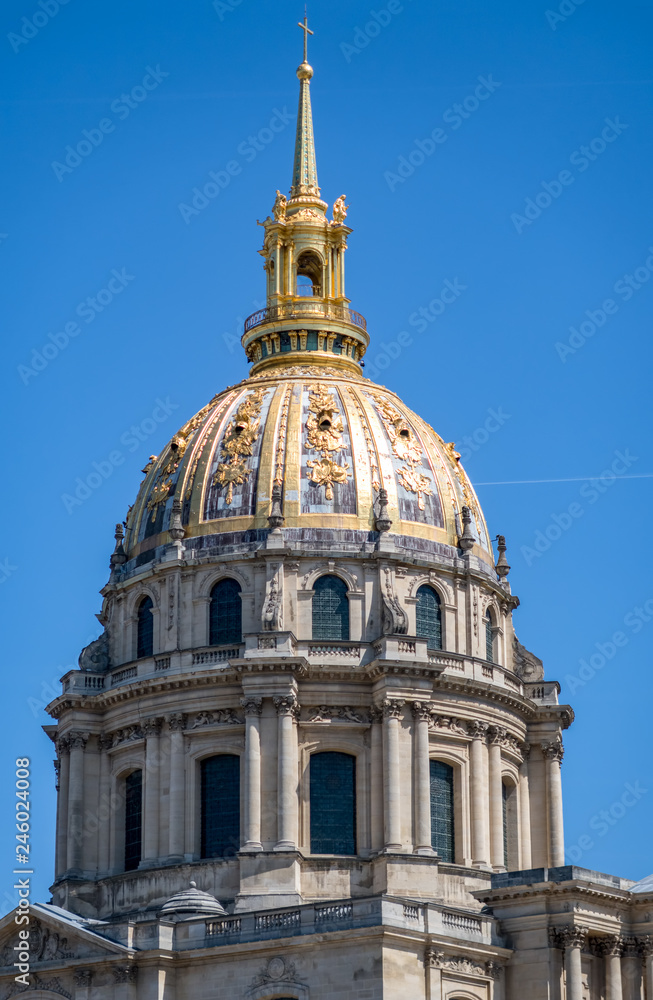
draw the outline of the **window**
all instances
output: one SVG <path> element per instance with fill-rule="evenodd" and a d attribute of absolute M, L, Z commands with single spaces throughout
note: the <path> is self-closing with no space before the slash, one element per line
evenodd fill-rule
<path fill-rule="evenodd" d="M 241 588 L 238 582 L 233 579 L 223 579 L 212 588 L 210 600 L 209 623 L 209 645 L 220 645 L 232 643 L 239 644 L 242 640 L 242 611 Z"/>
<path fill-rule="evenodd" d="M 354 756 L 339 752 L 320 752 L 312 755 L 310 761 L 310 825 L 311 853 L 322 854 L 356 855 L 356 820 L 355 816 L 356 800 L 355 791 L 356 761 Z"/>
<path fill-rule="evenodd" d="M 417 590 L 416 627 L 416 635 L 420 638 L 427 638 L 427 649 L 442 649 L 441 606 L 439 596 L 431 586 L 423 585 Z"/>
<path fill-rule="evenodd" d="M 201 858 L 233 856 L 240 848 L 240 758 L 236 755 L 223 754 L 208 758 L 201 762 Z"/>
<path fill-rule="evenodd" d="M 316 253 L 307 249 L 299 255 L 297 262 L 297 275 L 296 294 L 299 296 L 321 296 L 322 262 Z"/>
<path fill-rule="evenodd" d="M 137 869 L 141 859 L 142 833 L 142 770 L 136 770 L 127 776 L 125 780 L 125 843 L 124 864 L 125 872 Z"/>
<path fill-rule="evenodd" d="M 454 790 L 453 771 L 452 767 L 440 761 L 431 759 L 430 765 L 431 838 L 431 844 L 443 862 L 453 863 L 455 847 L 454 840 Z"/>
<path fill-rule="evenodd" d="M 347 586 L 340 578 L 332 575 L 325 575 L 317 579 L 314 586 L 314 593 L 312 607 L 312 638 L 326 640 L 349 640 L 349 604 L 347 596 Z"/>
<path fill-rule="evenodd" d="M 493 651 L 494 647 L 493 636 L 493 624 L 490 610 L 488 609 L 484 620 L 485 632 L 486 660 L 492 664 L 494 661 L 494 656 Z"/>
<path fill-rule="evenodd" d="M 146 596 L 139 604 L 137 618 L 137 658 L 152 656 L 153 652 L 153 603 L 150 597 Z"/>

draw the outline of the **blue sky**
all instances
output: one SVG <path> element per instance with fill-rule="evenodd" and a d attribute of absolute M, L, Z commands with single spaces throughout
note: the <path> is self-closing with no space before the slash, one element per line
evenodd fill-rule
<path fill-rule="evenodd" d="M 650 682 L 653 609 L 648 518 L 651 505 L 650 389 L 653 222 L 650 192 L 653 7 L 644 2 L 480 2 L 313 0 L 310 6 L 313 105 L 320 184 L 328 203 L 346 191 L 353 231 L 347 256 L 348 293 L 372 334 L 367 367 L 462 451 L 469 474 L 477 486 L 491 532 L 507 535 L 512 587 L 523 603 L 514 617 L 520 639 L 541 658 L 576 710 L 563 761 L 568 858 L 583 866 L 638 879 L 652 872 L 653 781 L 650 766 Z M 248 371 L 237 337 L 243 319 L 262 303 L 261 233 L 256 224 L 290 183 L 303 7 L 282 0 L 104 3 L 6 0 L 1 14 L 0 55 L 4 84 L 0 257 L 4 325 L 5 529 L 0 551 L 6 712 L 0 740 L 0 778 L 11 816 L 14 758 L 32 757 L 36 896 L 47 900 L 52 871 L 55 796 L 51 745 L 39 728 L 59 678 L 99 629 L 96 619 L 115 526 L 135 499 L 144 463 L 216 392 Z M 181 206 L 229 163 L 228 184 L 193 215 Z M 99 465 L 107 475 L 82 504 L 71 506 L 64 498 Z M 13 827 L 4 819 L 0 896 L 11 886 Z M 457 289 L 453 304 L 432 306 L 448 282 Z"/>

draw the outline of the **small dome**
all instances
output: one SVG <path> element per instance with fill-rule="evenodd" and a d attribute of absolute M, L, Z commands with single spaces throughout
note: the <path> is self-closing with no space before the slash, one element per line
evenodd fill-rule
<path fill-rule="evenodd" d="M 162 905 L 160 912 L 161 916 L 189 915 L 208 916 L 215 916 L 224 915 L 226 911 L 215 897 L 208 893 L 198 890 L 195 882 L 191 881 L 188 889 L 174 895 Z"/>

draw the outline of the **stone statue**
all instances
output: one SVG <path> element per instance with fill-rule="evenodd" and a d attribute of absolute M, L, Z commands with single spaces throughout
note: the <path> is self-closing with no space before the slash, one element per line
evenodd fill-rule
<path fill-rule="evenodd" d="M 277 188 L 276 197 L 273 207 L 272 212 L 275 222 L 285 221 L 286 215 L 287 200 L 285 195 L 283 195 Z"/>
<path fill-rule="evenodd" d="M 85 671 L 102 672 L 106 671 L 109 666 L 109 641 L 106 629 L 98 638 L 82 649 L 78 662 L 80 669 Z"/>
<path fill-rule="evenodd" d="M 346 217 L 349 206 L 345 205 L 346 195 L 342 194 L 334 203 L 333 208 L 333 221 L 337 224 L 342 224 Z"/>

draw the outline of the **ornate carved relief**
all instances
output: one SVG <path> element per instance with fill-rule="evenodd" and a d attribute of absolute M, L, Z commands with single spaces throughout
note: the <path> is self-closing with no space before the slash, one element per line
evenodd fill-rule
<path fill-rule="evenodd" d="M 138 967 L 134 965 L 130 965 L 128 966 L 118 966 L 113 969 L 114 981 L 117 984 L 136 984 L 138 977 Z"/>
<path fill-rule="evenodd" d="M 305 721 L 310 723 L 321 722 L 327 722 L 333 720 L 337 720 L 361 724 L 369 724 L 370 720 L 368 712 L 352 708 L 351 706 L 327 706 L 307 707 Z"/>
<path fill-rule="evenodd" d="M 99 637 L 83 648 L 80 654 L 78 662 L 79 667 L 82 671 L 103 672 L 107 670 L 110 664 L 109 651 L 109 635 L 106 629 Z"/>
<path fill-rule="evenodd" d="M 549 760 L 556 760 L 561 763 L 564 755 L 564 749 L 560 737 L 555 740 L 551 741 L 542 741 L 540 745 L 544 757 Z"/>
<path fill-rule="evenodd" d="M 433 495 L 432 481 L 416 469 L 422 462 L 422 446 L 405 419 L 384 397 L 376 393 L 370 393 L 388 435 L 394 455 L 406 464 L 396 472 L 403 488 L 416 494 L 419 510 L 425 510 L 424 497 Z"/>
<path fill-rule="evenodd" d="M 262 698 L 249 697 L 251 698 L 242 698 L 240 703 L 244 710 L 245 716 L 260 716 L 262 711 Z"/>
<path fill-rule="evenodd" d="M 197 714 L 189 728 L 194 729 L 210 725 L 219 724 L 242 725 L 242 720 L 238 718 L 232 709 L 221 709 L 213 711 L 203 711 Z"/>
<path fill-rule="evenodd" d="M 319 383 L 309 389 L 309 414 L 306 422 L 307 436 L 307 448 L 320 452 L 321 457 L 319 461 L 308 460 L 307 465 L 312 471 L 310 481 L 316 485 L 325 487 L 325 499 L 333 500 L 333 484 L 338 483 L 345 483 L 351 474 L 349 470 L 349 463 L 340 466 L 329 456 L 329 452 L 337 452 L 344 448 L 342 417 L 335 398 L 324 384 Z"/>
<path fill-rule="evenodd" d="M 168 718 L 168 727 L 171 732 L 186 730 L 187 719 L 186 715 L 182 713 L 176 713 L 170 715 Z"/>
<path fill-rule="evenodd" d="M 263 402 L 263 391 L 256 389 L 240 403 L 224 437 L 220 454 L 224 460 L 218 467 L 211 484 L 227 488 L 225 502 L 231 505 L 234 485 L 241 485 L 250 473 L 244 460 L 253 454 L 253 445 L 259 432 L 261 407 Z"/>
<path fill-rule="evenodd" d="M 405 703 L 403 700 L 393 699 L 385 699 L 382 703 L 382 709 L 384 718 L 402 719 L 403 707 Z"/>
<path fill-rule="evenodd" d="M 479 976 L 494 979 L 499 978 L 501 967 L 497 962 L 491 960 L 484 963 L 473 960 L 465 956 L 448 956 L 442 951 L 432 948 L 427 948 L 425 952 L 424 966 L 470 976 Z"/>
<path fill-rule="evenodd" d="M 390 567 L 386 566 L 383 569 L 382 599 L 383 607 L 382 630 L 384 635 L 393 634 L 406 634 L 408 629 L 407 617 L 394 591 L 393 582 L 393 576 Z"/>
<path fill-rule="evenodd" d="M 264 630 L 277 631 L 283 627 L 283 614 L 282 581 L 283 568 L 282 564 L 276 564 L 272 569 L 272 575 L 267 587 L 267 593 L 263 604 L 262 615 L 262 626 Z"/>
<path fill-rule="evenodd" d="M 273 702 L 278 715 L 281 716 L 291 716 L 297 718 L 298 716 L 300 707 L 294 695 L 288 696 L 278 696 L 273 698 Z"/>

